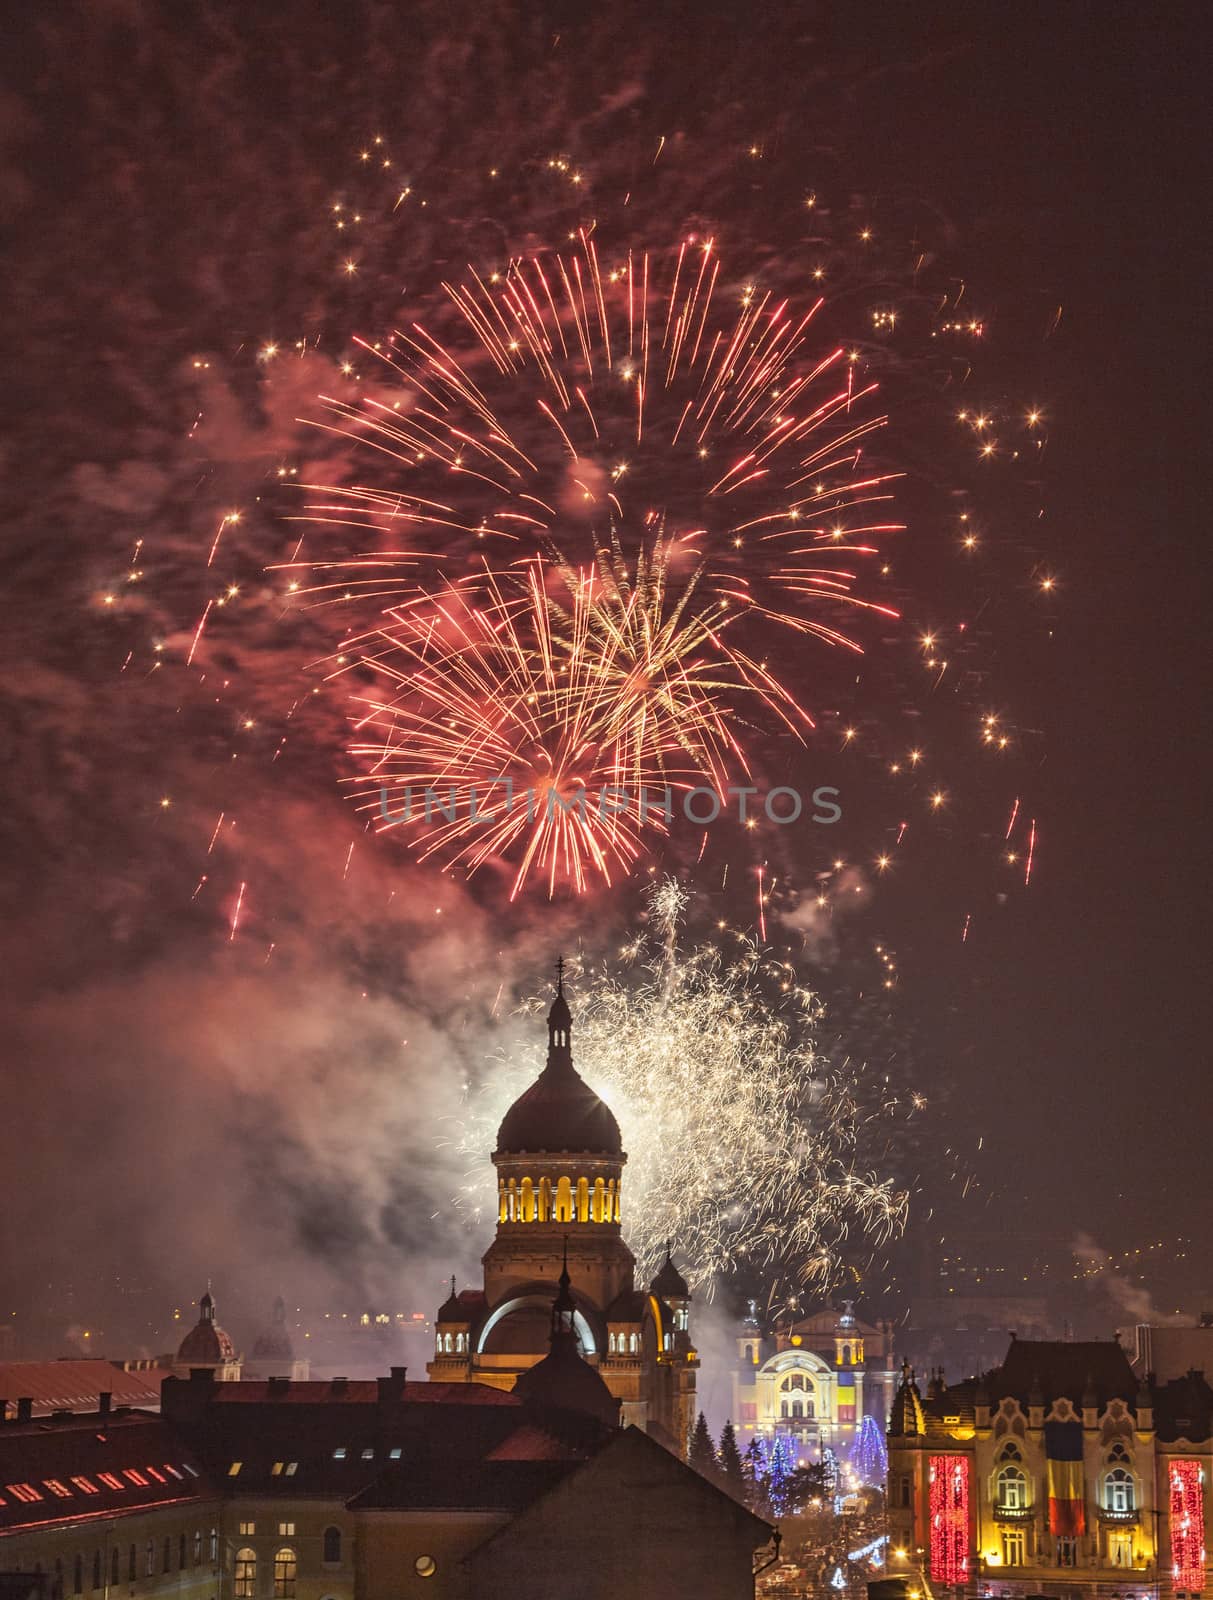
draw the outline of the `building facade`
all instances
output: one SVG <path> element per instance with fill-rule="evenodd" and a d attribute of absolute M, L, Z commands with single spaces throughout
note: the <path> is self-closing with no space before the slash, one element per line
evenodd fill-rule
<path fill-rule="evenodd" d="M 936 1371 L 923 1393 L 907 1367 L 897 1391 L 888 1433 L 891 1574 L 919 1575 L 930 1589 L 1023 1600 L 1027 1596 L 1107 1596 L 1127 1600 L 1201 1595 L 1206 1585 L 1206 1536 L 1213 1457 L 1213 1392 L 1197 1371 L 1162 1385 L 1137 1378 L 1116 1341 L 1061 1342 L 1014 1339 L 1000 1368 L 951 1386 Z"/>
<path fill-rule="evenodd" d="M 455 1288 L 437 1314 L 434 1357 L 426 1368 L 434 1382 L 482 1383 L 507 1391 L 547 1354 L 550 1309 L 562 1267 L 567 1264 L 581 1355 L 597 1370 L 620 1406 L 623 1419 L 683 1455 L 694 1419 L 697 1358 L 690 1336 L 690 1291 L 670 1256 L 647 1288 L 636 1287 L 634 1258 L 624 1238 L 623 1171 L 627 1160 L 614 1114 L 575 1071 L 571 1045 L 572 1020 L 561 982 L 548 1018 L 548 1059 L 542 1074 L 511 1107 L 502 1122 L 492 1160 L 497 1172 L 498 1218 L 495 1238 L 483 1258 L 483 1288 Z"/>
<path fill-rule="evenodd" d="M 795 1447 L 798 1459 L 818 1461 L 827 1446 L 840 1457 L 850 1453 L 866 1416 L 881 1430 L 885 1429 L 898 1377 L 892 1362 L 892 1331 L 888 1324 L 869 1324 L 855 1317 L 852 1302 L 845 1302 L 841 1313 L 825 1310 L 797 1320 L 782 1319 L 764 1336 L 753 1304 L 737 1335 L 737 1363 L 733 1375 L 733 1418 L 743 1450 L 748 1439 L 784 1434 Z"/>

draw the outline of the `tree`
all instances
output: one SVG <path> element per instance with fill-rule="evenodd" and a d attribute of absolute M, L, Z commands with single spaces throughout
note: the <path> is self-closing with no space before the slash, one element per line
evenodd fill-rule
<path fill-rule="evenodd" d="M 766 1481 L 766 1494 L 772 1512 L 778 1519 L 788 1512 L 788 1487 L 793 1468 L 793 1459 L 786 1438 L 778 1434 L 768 1451 Z"/>
<path fill-rule="evenodd" d="M 702 1476 L 713 1482 L 717 1480 L 717 1469 L 716 1454 L 704 1415 L 701 1410 L 692 1433 L 688 1455 L 688 1464 Z"/>
<path fill-rule="evenodd" d="M 761 1516 L 768 1508 L 766 1500 L 764 1480 L 765 1476 L 765 1462 L 760 1440 L 756 1436 L 749 1444 L 742 1463 L 744 1501 L 749 1509 Z"/>
<path fill-rule="evenodd" d="M 789 1475 L 786 1491 L 786 1506 L 789 1514 L 799 1515 L 812 1506 L 813 1501 L 822 1502 L 826 1497 L 826 1470 L 821 1464 L 810 1464 L 793 1470 Z"/>
<path fill-rule="evenodd" d="M 746 1485 L 741 1458 L 737 1446 L 735 1433 L 731 1420 L 727 1420 L 722 1431 L 718 1455 L 719 1474 L 722 1485 L 729 1494 L 739 1501 L 745 1500 Z"/>

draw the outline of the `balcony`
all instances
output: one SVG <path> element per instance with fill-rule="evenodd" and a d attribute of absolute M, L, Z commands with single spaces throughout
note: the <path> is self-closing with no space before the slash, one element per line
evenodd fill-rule
<path fill-rule="evenodd" d="M 1034 1507 L 1015 1507 L 999 1504 L 995 1504 L 993 1508 L 993 1516 L 995 1521 L 1015 1524 L 1025 1524 L 1030 1522 L 1034 1515 Z"/>
<path fill-rule="evenodd" d="M 1103 1523 L 1120 1526 L 1136 1526 L 1139 1520 L 1139 1513 L 1137 1509 L 1114 1509 L 1098 1507 L 1097 1512 L 1098 1519 Z"/>

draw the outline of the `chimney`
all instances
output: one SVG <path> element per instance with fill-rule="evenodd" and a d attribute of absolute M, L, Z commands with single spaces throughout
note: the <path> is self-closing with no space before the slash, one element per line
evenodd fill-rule
<path fill-rule="evenodd" d="M 403 1398 L 407 1368 L 400 1366 L 392 1366 L 388 1377 L 378 1377 L 378 1398 L 380 1405 L 399 1401 Z"/>
<path fill-rule="evenodd" d="M 112 1398 L 112 1391 L 100 1391 L 98 1398 L 98 1413 L 100 1417 L 107 1417 L 111 1414 Z"/>
<path fill-rule="evenodd" d="M 347 1376 L 334 1376 L 331 1380 L 331 1393 L 334 1395 L 345 1395 L 347 1391 L 349 1381 Z"/>
<path fill-rule="evenodd" d="M 33 1397 L 19 1397 L 17 1401 L 17 1414 L 16 1419 L 18 1423 L 28 1422 L 32 1420 Z"/>

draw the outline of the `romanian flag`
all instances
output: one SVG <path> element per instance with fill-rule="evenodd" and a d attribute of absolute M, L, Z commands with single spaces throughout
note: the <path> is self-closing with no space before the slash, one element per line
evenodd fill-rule
<path fill-rule="evenodd" d="M 1044 1424 L 1049 1524 L 1050 1534 L 1081 1536 L 1086 1530 L 1083 1464 L 1083 1425 L 1077 1421 L 1051 1421 Z"/>

